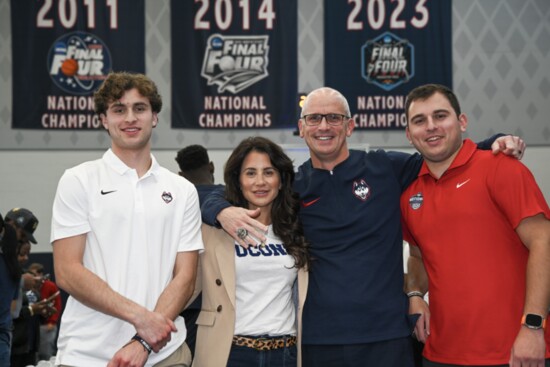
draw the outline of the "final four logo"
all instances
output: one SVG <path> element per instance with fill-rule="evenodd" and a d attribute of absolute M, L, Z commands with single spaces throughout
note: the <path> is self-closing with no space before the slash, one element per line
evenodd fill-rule
<path fill-rule="evenodd" d="M 50 49 L 48 57 L 48 67 L 50 76 L 54 83 L 65 92 L 72 94 L 85 95 L 90 94 L 95 91 L 107 76 L 111 69 L 112 62 L 109 50 L 103 41 L 98 37 L 92 34 L 84 32 L 73 32 L 64 35 L 56 40 Z"/>
<path fill-rule="evenodd" d="M 268 36 L 225 36 L 217 34 L 213 34 L 208 39 L 204 57 L 201 75 L 208 80 L 208 85 L 218 85 L 218 92 L 221 93 L 227 90 L 234 94 L 238 93 L 265 78 L 269 75 L 267 71 L 269 46 L 268 45 Z"/>
<path fill-rule="evenodd" d="M 409 204 L 412 209 L 415 210 L 419 209 L 422 206 L 424 198 L 423 199 L 423 194 L 420 192 L 416 194 L 411 196 L 409 199 Z"/>
<path fill-rule="evenodd" d="M 414 46 L 404 39 L 401 39 L 390 32 L 386 32 L 373 40 L 369 40 L 362 48 L 362 76 L 368 82 L 376 85 L 388 91 L 403 83 L 408 82 L 414 75 Z"/>

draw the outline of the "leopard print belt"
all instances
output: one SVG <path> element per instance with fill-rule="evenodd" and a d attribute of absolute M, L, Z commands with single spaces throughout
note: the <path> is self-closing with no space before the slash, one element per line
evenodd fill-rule
<path fill-rule="evenodd" d="M 233 345 L 240 346 L 248 347 L 257 350 L 262 351 L 278 349 L 286 347 L 291 347 L 295 345 L 297 340 L 295 336 L 269 337 L 251 337 L 235 335 L 233 338 Z"/>

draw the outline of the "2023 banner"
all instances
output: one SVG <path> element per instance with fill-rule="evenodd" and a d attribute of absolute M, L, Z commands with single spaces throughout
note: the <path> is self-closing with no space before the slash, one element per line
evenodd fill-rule
<path fill-rule="evenodd" d="M 404 109 L 406 95 L 417 86 L 429 83 L 438 83 L 452 88 L 452 57 L 451 0 L 325 0 L 325 84 L 342 92 L 347 98 L 358 129 L 404 129 L 406 125 Z"/>

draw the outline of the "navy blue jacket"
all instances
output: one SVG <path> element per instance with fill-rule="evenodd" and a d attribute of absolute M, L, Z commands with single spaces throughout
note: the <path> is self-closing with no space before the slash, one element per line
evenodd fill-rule
<path fill-rule="evenodd" d="M 419 154 L 411 155 L 395 152 L 375 151 L 367 152 L 350 150 L 350 156 L 331 171 L 312 168 L 310 159 L 299 168 L 294 187 L 299 194 L 302 206 L 300 213 L 305 235 L 311 243 L 312 263 L 309 276 L 309 285 L 303 315 L 303 344 L 356 344 L 393 339 L 410 335 L 412 331 L 408 316 L 408 300 L 403 291 L 403 249 L 399 202 L 401 193 L 416 177 L 423 162 Z"/>

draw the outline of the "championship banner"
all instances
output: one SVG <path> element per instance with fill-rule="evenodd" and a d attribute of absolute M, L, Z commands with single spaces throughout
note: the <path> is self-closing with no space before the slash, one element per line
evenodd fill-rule
<path fill-rule="evenodd" d="M 171 0 L 172 81 L 172 127 L 192 129 L 257 129 L 294 128 L 298 117 L 297 92 L 297 0 L 199 0 L 191 1 Z"/>
<path fill-rule="evenodd" d="M 145 13 L 144 0 L 11 0 L 12 45 L 13 61 L 13 128 L 25 129 L 76 130 L 97 129 L 102 125 L 93 110 L 93 93 L 99 87 L 110 71 L 145 72 Z"/>
<path fill-rule="evenodd" d="M 452 7 L 451 0 L 325 0 L 325 81 L 327 86 L 337 89 L 347 98 L 358 129 L 405 129 L 406 119 L 404 109 L 406 95 L 417 86 L 429 83 L 442 84 L 452 88 Z"/>

